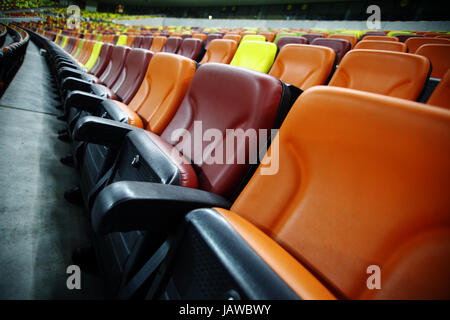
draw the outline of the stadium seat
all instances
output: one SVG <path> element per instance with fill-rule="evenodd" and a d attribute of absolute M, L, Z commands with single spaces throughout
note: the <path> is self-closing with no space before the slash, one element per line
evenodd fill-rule
<path fill-rule="evenodd" d="M 229 64 L 247 68 L 266 73 L 269 71 L 274 61 L 277 51 L 277 47 L 274 43 L 258 41 L 245 41 L 240 44 L 233 58 Z"/>
<path fill-rule="evenodd" d="M 266 41 L 271 42 L 273 42 L 275 37 L 275 33 L 273 32 L 265 31 L 261 31 L 257 33 L 260 35 L 263 35 L 266 39 Z"/>
<path fill-rule="evenodd" d="M 338 39 L 342 39 L 347 40 L 349 41 L 351 45 L 351 49 L 353 49 L 356 44 L 358 40 L 356 36 L 347 34 L 330 34 L 328 38 Z"/>
<path fill-rule="evenodd" d="M 139 47 L 143 49 L 150 50 L 151 50 L 152 43 L 153 41 L 153 37 L 151 36 L 144 36 L 141 40 L 140 45 Z"/>
<path fill-rule="evenodd" d="M 347 40 L 342 39 L 320 38 L 316 38 L 310 43 L 313 45 L 323 46 L 328 47 L 332 49 L 336 52 L 336 63 L 339 64 L 339 63 L 345 54 L 350 50 L 351 46 L 349 41 Z"/>
<path fill-rule="evenodd" d="M 280 51 L 269 73 L 269 74 L 281 80 L 286 83 L 293 85 L 302 90 L 305 90 L 313 86 L 325 84 L 329 78 L 334 66 L 336 57 L 335 51 L 327 47 L 311 45 L 291 44 L 286 44 Z"/>
<path fill-rule="evenodd" d="M 430 76 L 434 78 L 443 78 L 444 74 L 450 69 L 450 41 L 449 44 L 425 44 L 421 46 L 417 49 L 415 53 L 426 57 L 430 59 L 432 67 L 432 71 Z"/>
<path fill-rule="evenodd" d="M 96 62 L 99 56 L 103 43 L 101 42 L 96 42 L 93 47 L 91 54 L 88 60 L 84 66 L 89 72 L 92 69 Z"/>
<path fill-rule="evenodd" d="M 249 34 L 244 36 L 243 35 L 241 42 L 246 41 L 266 41 L 266 39 L 263 35 Z"/>
<path fill-rule="evenodd" d="M 178 54 L 197 61 L 198 58 L 204 53 L 203 44 L 202 40 L 193 38 L 186 38 L 188 39 L 184 39 L 177 53 Z"/>
<path fill-rule="evenodd" d="M 167 41 L 167 37 L 163 36 L 154 36 L 152 40 L 152 41 L 150 49 L 153 52 L 161 52 Z"/>
<path fill-rule="evenodd" d="M 364 39 L 365 41 L 369 40 L 386 41 L 392 41 L 397 42 L 399 41 L 398 38 L 394 37 L 384 36 L 365 36 Z"/>
<path fill-rule="evenodd" d="M 277 79 L 261 73 L 228 65 L 210 63 L 199 68 L 194 77 L 190 87 L 177 112 L 160 137 L 144 131 L 131 130 L 123 140 L 123 146 L 118 156 L 119 161 L 115 163 L 114 175 L 110 178 L 111 183 L 103 189 L 97 197 L 92 212 L 92 224 L 95 231 L 103 230 L 103 226 L 98 224 L 99 214 L 98 209 L 103 210 L 104 194 L 108 195 L 110 190 L 118 190 L 121 194 L 115 194 L 121 198 L 125 190 L 121 187 L 129 182 L 133 185 L 138 181 L 150 181 L 152 185 L 160 186 L 166 184 L 197 189 L 216 194 L 213 198 L 220 199 L 224 196 L 228 197 L 232 195 L 251 166 L 250 164 L 237 164 L 237 153 L 232 164 L 223 164 L 203 162 L 192 164 L 185 163 L 181 165 L 175 150 L 183 150 L 185 158 L 193 160 L 200 147 L 174 133 L 182 128 L 193 134 L 194 121 L 201 121 L 203 130 L 214 129 L 224 136 L 227 129 L 231 129 L 238 125 L 241 130 L 256 129 L 271 129 L 274 125 L 277 114 L 289 101 L 284 93 L 283 84 Z M 148 234 L 137 232 L 127 233 L 112 233 L 105 237 L 99 236 L 94 240 L 102 268 L 112 292 L 116 291 L 120 282 L 129 276 L 123 268 L 125 263 L 140 263 L 132 257 L 148 256 L 151 252 L 151 239 L 157 239 L 158 234 L 166 233 L 168 227 L 176 222 L 191 204 L 186 207 L 181 206 L 170 215 L 161 215 L 162 220 L 154 221 L 154 229 Z M 128 170 L 129 165 L 128 158 L 131 154 L 139 154 L 142 168 L 167 169 L 154 171 L 157 175 L 138 170 Z M 101 119 L 85 118 L 80 120 L 75 133 L 87 138 L 97 136 L 92 133 L 87 135 L 83 127 L 93 128 L 91 123 L 103 121 Z M 235 148 L 250 156 L 251 152 L 245 140 L 236 140 Z M 131 187 L 128 200 L 124 199 L 123 206 L 132 205 L 136 200 L 132 194 L 136 189 Z M 211 196 L 200 200 L 195 206 L 202 206 L 202 201 L 211 202 Z M 258 95 L 245 95 L 241 92 L 258 92 Z M 210 149 L 210 154 L 204 153 L 205 160 L 212 156 Z M 225 151 L 225 142 L 218 147 Z M 146 190 L 146 184 L 142 184 L 141 190 Z M 159 223 L 167 218 L 169 223 Z M 119 127 L 125 127 L 119 123 L 114 124 Z M 142 245 L 135 246 L 138 240 Z M 129 148 L 136 150 L 129 153 Z M 222 205 L 228 202 L 221 200 Z"/>
<path fill-rule="evenodd" d="M 205 49 L 207 50 L 209 46 L 212 41 L 218 39 L 222 39 L 223 36 L 219 34 L 211 34 L 207 35 L 207 37 L 205 41 Z"/>
<path fill-rule="evenodd" d="M 320 86 L 304 92 L 295 104 L 279 131 L 279 171 L 272 175 L 265 174 L 261 165 L 230 209 L 217 207 L 192 211 L 186 216 L 183 231 L 178 241 L 166 241 L 177 248 L 167 267 L 164 281 L 159 289 L 151 287 L 156 299 L 258 299 L 449 299 L 448 281 L 450 238 L 448 190 L 450 186 L 450 153 L 441 150 L 450 150 L 450 112 L 431 108 L 419 103 L 346 89 Z M 366 281 L 372 266 L 381 268 L 381 289 L 371 290 Z M 197 290 L 207 273 L 209 283 L 222 283 L 215 291 Z M 421 156 L 417 158 L 417 150 L 421 150 Z"/>
<path fill-rule="evenodd" d="M 417 100 L 421 94 L 430 72 L 430 63 L 428 59 L 419 55 L 404 53 L 386 51 L 359 49 L 355 49 L 350 51 L 345 55 L 331 79 L 329 85 L 371 92 L 411 100 Z"/>
<path fill-rule="evenodd" d="M 211 63 L 211 62 L 229 64 L 234 56 L 237 49 L 237 45 L 236 41 L 232 40 L 224 39 L 218 39 L 211 41 L 209 48 L 207 49 L 203 58 L 200 62 L 200 64 Z"/>
<path fill-rule="evenodd" d="M 355 45 L 354 49 L 361 49 L 382 50 L 386 51 L 403 52 L 407 52 L 407 47 L 404 43 L 400 42 L 389 41 L 369 40 L 364 40 L 359 42 Z"/>
<path fill-rule="evenodd" d="M 312 43 L 313 40 L 317 38 L 323 38 L 325 37 L 321 34 L 303 34 L 302 37 L 306 38 L 308 41 L 308 43 Z"/>
<path fill-rule="evenodd" d="M 307 39 L 300 36 L 283 36 L 277 39 L 276 45 L 280 51 L 286 44 L 307 44 L 308 42 L 308 40 Z"/>
<path fill-rule="evenodd" d="M 237 44 L 239 44 L 241 40 L 242 37 L 240 35 L 236 34 L 227 34 L 221 39 L 227 39 L 236 41 Z"/>
<path fill-rule="evenodd" d="M 198 33 L 194 33 L 192 36 L 192 38 L 196 39 L 200 39 L 203 42 L 205 42 L 207 37 L 206 34 Z"/>
<path fill-rule="evenodd" d="M 406 44 L 408 48 L 410 53 L 415 53 L 417 49 L 421 46 L 425 44 L 450 44 L 450 39 L 438 38 L 425 37 L 421 37 L 419 38 L 411 38 L 406 40 L 405 43 Z"/>
<path fill-rule="evenodd" d="M 174 37 L 170 36 L 172 37 L 168 37 L 166 42 L 161 52 L 172 53 L 177 53 L 177 52 L 179 49 L 183 40 L 181 37 Z"/>
<path fill-rule="evenodd" d="M 274 40 L 273 43 L 277 44 L 278 40 L 282 37 L 289 36 L 293 37 L 295 36 L 299 36 L 295 33 L 289 32 L 278 32 L 276 35 Z"/>
<path fill-rule="evenodd" d="M 449 109 L 450 111 L 450 69 L 448 69 L 448 70 L 442 78 L 441 80 L 432 93 L 427 102 L 428 105 L 438 106 L 444 108 Z"/>

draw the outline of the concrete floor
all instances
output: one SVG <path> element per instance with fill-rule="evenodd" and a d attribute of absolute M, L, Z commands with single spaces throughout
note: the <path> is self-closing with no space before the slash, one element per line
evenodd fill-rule
<path fill-rule="evenodd" d="M 88 221 L 82 209 L 66 202 L 63 197 L 64 191 L 77 183 L 78 175 L 74 169 L 63 166 L 58 159 L 70 151 L 70 146 L 58 140 L 56 132 L 65 124 L 55 118 L 57 111 L 55 107 L 59 102 L 56 95 L 52 93 L 50 77 L 44 58 L 40 56 L 38 48 L 30 42 L 24 63 L 0 101 L 0 299 L 85 299 L 102 298 L 100 278 L 81 272 L 81 290 L 68 290 L 66 286 L 67 276 L 66 269 L 71 263 L 71 253 L 73 249 L 88 242 Z"/>

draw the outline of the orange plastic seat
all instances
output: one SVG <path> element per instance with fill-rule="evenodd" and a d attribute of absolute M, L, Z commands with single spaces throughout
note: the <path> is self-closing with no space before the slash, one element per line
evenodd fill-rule
<path fill-rule="evenodd" d="M 392 41 L 397 42 L 399 41 L 398 38 L 394 37 L 386 36 L 374 36 L 376 35 L 371 36 L 369 35 L 364 37 L 364 41 L 369 40 L 387 41 Z"/>
<path fill-rule="evenodd" d="M 266 41 L 270 42 L 274 42 L 273 41 L 275 37 L 275 33 L 273 32 L 266 31 L 262 31 L 257 33 L 260 35 L 263 35 L 266 39 Z"/>
<path fill-rule="evenodd" d="M 161 36 L 155 36 L 153 39 L 152 44 L 150 48 L 150 51 L 157 52 L 161 52 L 164 47 L 167 40 L 167 37 Z"/>
<path fill-rule="evenodd" d="M 212 62 L 220 63 L 229 64 L 233 57 L 237 49 L 237 45 L 236 41 L 228 39 L 216 39 L 212 41 L 206 51 L 204 56 L 200 63 L 201 64 Z"/>
<path fill-rule="evenodd" d="M 408 48 L 410 53 L 415 53 L 417 49 L 421 46 L 425 44 L 450 44 L 450 39 L 441 38 L 429 37 L 414 37 L 406 40 L 405 44 L 406 44 Z"/>
<path fill-rule="evenodd" d="M 362 49 L 381 50 L 388 51 L 403 52 L 407 52 L 407 47 L 404 43 L 391 41 L 368 40 L 363 39 L 365 40 L 359 42 L 355 45 L 354 49 Z"/>
<path fill-rule="evenodd" d="M 357 37 L 353 35 L 339 34 L 332 34 L 328 36 L 328 38 L 332 38 L 348 40 L 350 42 L 351 46 L 352 50 L 353 49 L 357 42 Z"/>
<path fill-rule="evenodd" d="M 421 46 L 417 49 L 415 53 L 426 57 L 431 60 L 432 70 L 431 77 L 436 78 L 442 78 L 446 72 L 450 69 L 450 43 L 448 44 L 425 44 Z"/>
<path fill-rule="evenodd" d="M 196 39 L 200 39 L 201 41 L 205 42 L 207 37 L 206 34 L 198 33 L 194 33 L 192 36 L 192 38 Z"/>
<path fill-rule="evenodd" d="M 280 51 L 269 73 L 271 75 L 278 78 L 284 82 L 291 84 L 303 90 L 305 90 L 313 86 L 324 84 L 328 79 L 333 68 L 336 54 L 331 48 L 320 46 L 296 44 L 286 44 Z"/>
<path fill-rule="evenodd" d="M 438 106 L 444 108 L 445 108 L 450 110 L 450 68 L 445 74 L 437 86 L 433 91 L 427 102 L 428 105 Z"/>
<path fill-rule="evenodd" d="M 450 186 L 450 111 L 429 107 L 420 103 L 348 89 L 319 86 L 305 91 L 295 103 L 279 131 L 277 144 L 278 154 L 277 171 L 273 174 L 264 173 L 265 166 L 261 165 L 229 210 L 218 208 L 191 212 L 186 219 L 190 222 L 206 218 L 209 226 L 221 226 L 217 230 L 230 229 L 239 235 L 232 247 L 237 248 L 237 241 L 248 245 L 255 254 L 302 299 L 449 299 L 450 263 L 450 201 L 448 195 Z M 381 289 L 368 289 L 369 266 L 380 267 Z M 270 163 L 266 154 L 265 163 Z"/>
<path fill-rule="evenodd" d="M 412 54 L 395 52 L 376 50 L 355 49 L 348 52 L 344 57 L 329 83 L 330 86 L 336 86 L 371 92 L 411 100 L 417 100 L 420 95 L 427 80 L 430 68 L 430 63 L 428 59 L 422 56 Z"/>
<path fill-rule="evenodd" d="M 242 38 L 241 35 L 235 34 L 227 34 L 221 39 L 227 39 L 236 41 L 237 44 L 239 44 Z"/>

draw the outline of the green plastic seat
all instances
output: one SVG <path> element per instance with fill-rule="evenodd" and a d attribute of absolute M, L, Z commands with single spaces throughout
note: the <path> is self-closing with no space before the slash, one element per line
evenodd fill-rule
<path fill-rule="evenodd" d="M 230 64 L 233 65 L 247 68 L 265 73 L 269 71 L 274 61 L 277 51 L 277 47 L 274 43 L 259 41 L 245 41 L 240 44 Z"/>

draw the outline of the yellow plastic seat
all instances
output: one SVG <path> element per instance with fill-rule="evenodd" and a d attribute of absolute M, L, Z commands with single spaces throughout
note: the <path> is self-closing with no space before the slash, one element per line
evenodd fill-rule
<path fill-rule="evenodd" d="M 265 73 L 269 71 L 274 61 L 277 51 L 277 46 L 273 43 L 266 42 L 260 41 L 245 41 L 240 44 L 230 64 L 233 65 L 247 68 Z"/>
<path fill-rule="evenodd" d="M 91 54 L 88 60 L 84 66 L 87 70 L 91 70 L 95 64 L 97 60 L 101 50 L 101 48 L 103 44 L 102 42 L 96 42 L 94 46 Z"/>
<path fill-rule="evenodd" d="M 266 41 L 266 38 L 262 35 L 250 34 L 252 35 L 246 35 L 242 38 L 241 42 L 244 41 Z"/>
<path fill-rule="evenodd" d="M 127 36 L 125 35 L 120 35 L 117 41 L 116 45 L 126 45 L 127 41 Z"/>

